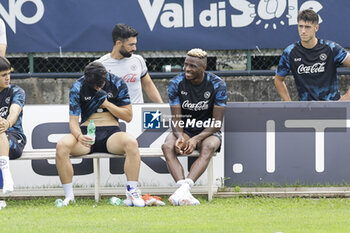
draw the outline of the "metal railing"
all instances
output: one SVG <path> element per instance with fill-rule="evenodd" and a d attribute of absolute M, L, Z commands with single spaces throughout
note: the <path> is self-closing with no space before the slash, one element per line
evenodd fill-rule
<path fill-rule="evenodd" d="M 33 77 L 52 78 L 75 78 L 81 76 L 84 68 L 87 64 L 99 58 L 107 52 L 93 53 L 66 53 L 62 54 L 52 53 L 6 54 L 11 63 L 13 68 L 12 78 L 29 78 Z M 207 70 L 211 71 L 221 76 L 273 76 L 283 50 L 258 50 L 226 50 L 208 51 L 208 61 Z M 145 58 L 147 66 L 152 78 L 167 78 L 172 77 L 177 74 L 182 67 L 186 56 L 186 51 L 141 51 L 136 53 L 141 55 Z M 339 68 L 339 74 L 350 74 L 350 70 L 346 68 Z M 170 72 L 163 72 L 166 70 L 170 70 Z M 166 67 L 171 69 L 164 69 Z"/>

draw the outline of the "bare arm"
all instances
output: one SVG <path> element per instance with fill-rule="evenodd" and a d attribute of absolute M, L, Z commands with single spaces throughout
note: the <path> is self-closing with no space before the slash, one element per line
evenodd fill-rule
<path fill-rule="evenodd" d="M 22 109 L 20 105 L 16 104 L 11 104 L 9 114 L 7 118 L 6 119 L 2 118 L 0 120 L 0 133 L 5 132 L 7 129 L 12 127 L 17 121 L 20 113 L 21 113 Z"/>
<path fill-rule="evenodd" d="M 6 31 L 6 27 L 4 22 L 0 17 L 0 56 L 5 56 L 6 52 L 7 44 Z"/>
<path fill-rule="evenodd" d="M 350 87 L 349 87 L 346 93 L 342 96 L 341 97 L 339 100 L 339 101 L 350 100 Z M 350 54 L 349 54 L 345 61 L 343 62 L 343 66 L 344 65 L 349 68 L 350 68 Z"/>
<path fill-rule="evenodd" d="M 172 121 L 171 125 L 173 133 L 177 139 L 175 143 L 175 152 L 180 155 L 183 154 L 183 149 L 185 145 L 186 140 L 183 133 L 183 126 L 181 127 L 180 123 L 182 119 L 181 114 L 181 106 L 179 105 L 174 105 L 176 106 L 171 106 Z"/>
<path fill-rule="evenodd" d="M 6 52 L 7 45 L 5 44 L 0 44 L 0 56 L 5 56 Z"/>
<path fill-rule="evenodd" d="M 82 134 L 79 124 L 79 116 L 70 115 L 69 124 L 70 130 L 72 135 L 78 140 L 78 139 Z"/>
<path fill-rule="evenodd" d="M 276 74 L 274 80 L 275 85 L 278 92 L 280 96 L 283 100 L 284 101 L 291 101 L 291 99 L 287 88 L 284 81 L 285 77 L 280 76 Z"/>
<path fill-rule="evenodd" d="M 75 139 L 83 145 L 89 147 L 90 147 L 94 140 L 89 137 L 90 136 L 84 135 L 82 133 L 79 123 L 79 116 L 70 115 L 69 124 L 71 133 L 75 138 Z"/>
<path fill-rule="evenodd" d="M 131 121 L 133 116 L 132 113 L 132 105 L 130 104 L 122 106 L 117 106 L 105 99 L 105 100 L 100 107 L 108 109 L 109 112 L 116 117 L 123 120 L 127 122 L 129 122 Z"/>
<path fill-rule="evenodd" d="M 181 112 L 181 106 L 179 105 L 173 105 L 175 106 L 171 106 L 172 121 L 171 125 L 173 133 L 177 138 L 183 137 L 183 127 L 180 126 L 180 122 L 182 121 Z"/>
<path fill-rule="evenodd" d="M 163 101 L 161 97 L 159 92 L 153 82 L 149 74 L 147 73 L 141 80 L 141 82 L 142 86 L 145 91 L 145 92 L 149 98 L 150 98 L 152 102 L 157 103 L 163 103 Z"/>

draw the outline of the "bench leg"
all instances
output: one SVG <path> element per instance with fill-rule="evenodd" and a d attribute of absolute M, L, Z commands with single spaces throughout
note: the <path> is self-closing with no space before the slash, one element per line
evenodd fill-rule
<path fill-rule="evenodd" d="M 93 163 L 94 177 L 95 181 L 94 183 L 95 197 L 95 201 L 98 202 L 100 198 L 99 187 L 100 189 L 100 159 L 98 158 L 93 158 Z"/>
<path fill-rule="evenodd" d="M 208 166 L 207 170 L 208 174 L 208 201 L 211 201 L 213 198 L 213 158 L 211 158 L 209 163 Z"/>

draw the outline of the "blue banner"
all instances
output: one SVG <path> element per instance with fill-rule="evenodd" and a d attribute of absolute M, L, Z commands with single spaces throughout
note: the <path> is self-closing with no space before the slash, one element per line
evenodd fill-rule
<path fill-rule="evenodd" d="M 37 0 L 0 0 L 0 15 L 6 23 L 8 44 L 8 52 L 72 52 L 107 51 L 111 50 L 113 45 L 111 35 L 114 25 L 118 23 L 126 23 L 137 29 L 139 33 L 138 42 L 138 50 L 185 50 L 195 47 L 200 47 L 207 50 L 215 50 L 269 48 L 283 48 L 299 39 L 297 29 L 297 14 L 299 10 L 312 7 L 321 16 L 320 29 L 317 36 L 325 39 L 334 40 L 344 47 L 350 47 L 349 30 L 346 26 L 346 22 L 350 22 L 350 1 L 346 0 L 229 0 L 131 0 L 124 1 L 69 0 L 50 1 Z"/>

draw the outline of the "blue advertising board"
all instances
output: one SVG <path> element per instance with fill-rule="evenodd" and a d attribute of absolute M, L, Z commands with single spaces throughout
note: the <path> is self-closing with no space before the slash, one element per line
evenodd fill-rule
<path fill-rule="evenodd" d="M 110 51 L 113 45 L 111 35 L 114 25 L 118 23 L 126 23 L 137 29 L 139 33 L 138 50 L 184 50 L 196 47 L 200 47 L 207 50 L 246 49 L 263 48 L 284 48 L 298 39 L 297 26 L 297 14 L 299 10 L 312 7 L 321 17 L 319 37 L 335 41 L 344 47 L 350 47 L 349 34 L 349 28 L 340 25 L 350 21 L 350 1 L 346 0 L 215 0 L 132 0 L 125 1 L 65 0 L 54 1 L 33 0 L 0 0 L 0 16 L 5 22 L 7 28 L 8 52 L 69 52 Z"/>
<path fill-rule="evenodd" d="M 349 102 L 335 102 L 331 101 L 323 102 L 309 101 L 311 102 L 268 102 L 246 103 L 229 103 L 225 113 L 225 126 L 224 130 L 225 136 L 225 177 L 231 178 L 225 181 L 226 185 L 256 186 L 269 184 L 286 185 L 314 185 L 318 184 L 327 185 L 333 185 L 348 184 L 350 180 L 349 166 L 350 162 L 350 139 Z"/>

